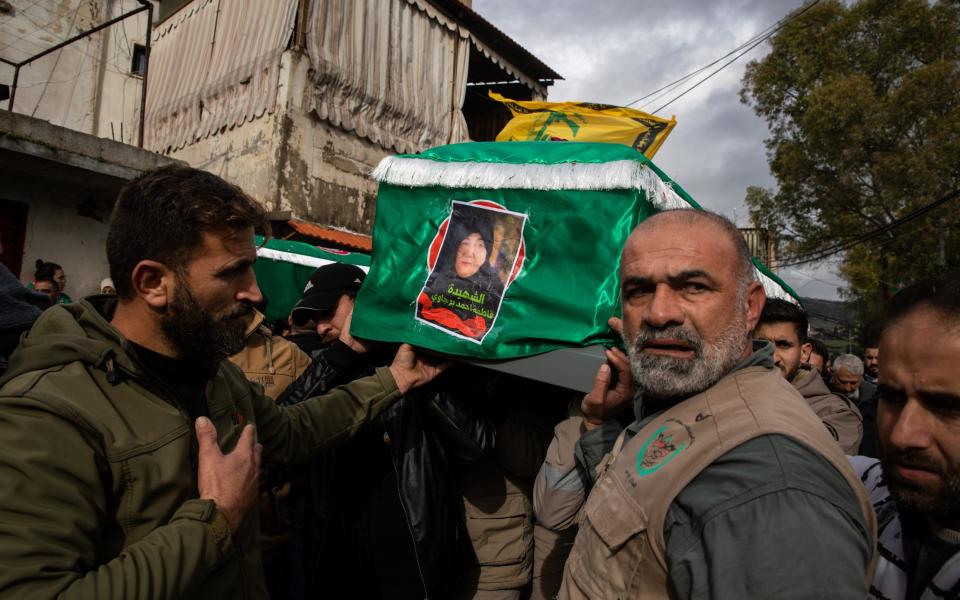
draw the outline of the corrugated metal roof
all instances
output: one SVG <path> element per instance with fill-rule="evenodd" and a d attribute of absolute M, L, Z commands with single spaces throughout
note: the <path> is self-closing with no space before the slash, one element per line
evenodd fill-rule
<path fill-rule="evenodd" d="M 366 235 L 319 225 L 296 219 L 291 219 L 287 221 L 291 228 L 298 233 L 324 242 L 336 244 L 367 253 L 372 252 L 372 238 Z"/>
<path fill-rule="evenodd" d="M 446 14 L 465 27 L 478 39 L 500 54 L 527 75 L 536 80 L 563 80 L 562 76 L 557 73 L 529 51 L 507 35 L 475 11 L 458 0 L 427 0 L 432 4 L 440 9 Z"/>

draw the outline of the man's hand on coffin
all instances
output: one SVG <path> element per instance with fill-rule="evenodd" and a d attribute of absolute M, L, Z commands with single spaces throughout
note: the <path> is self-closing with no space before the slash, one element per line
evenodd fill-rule
<path fill-rule="evenodd" d="M 584 397 L 581 403 L 581 409 L 586 429 L 590 430 L 600 425 L 606 420 L 614 417 L 632 402 L 635 391 L 628 358 L 618 347 L 606 350 L 607 363 L 601 366 L 596 376 L 593 389 Z M 622 321 L 617 318 L 612 318 L 607 322 L 611 328 L 619 334 L 622 330 Z M 611 385 L 614 370 L 616 374 L 616 381 Z"/>
<path fill-rule="evenodd" d="M 401 393 L 405 394 L 412 389 L 425 385 L 434 379 L 453 363 L 450 361 L 441 360 L 436 357 L 427 355 L 421 352 L 416 352 L 410 344 L 402 344 L 399 348 L 393 361 L 389 368 Z"/>

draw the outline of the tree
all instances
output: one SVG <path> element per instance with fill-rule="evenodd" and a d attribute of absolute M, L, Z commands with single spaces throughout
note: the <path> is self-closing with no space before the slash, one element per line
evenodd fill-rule
<path fill-rule="evenodd" d="M 889 225 L 910 212 L 960 188 L 960 3 L 955 1 L 895 0 L 861 0 L 848 6 L 836 0 L 822 0 L 790 20 L 772 39 L 772 52 L 747 66 L 740 98 L 767 122 L 771 136 L 766 142 L 769 165 L 779 187 L 776 191 L 750 187 L 745 198 L 755 225 L 780 233 L 787 261 Z M 843 294 L 858 303 L 865 315 L 874 314 L 892 292 L 926 275 L 960 267 L 960 203 L 958 199 L 905 226 L 896 228 L 871 242 L 852 247 L 843 254 L 840 273 L 850 286 Z"/>

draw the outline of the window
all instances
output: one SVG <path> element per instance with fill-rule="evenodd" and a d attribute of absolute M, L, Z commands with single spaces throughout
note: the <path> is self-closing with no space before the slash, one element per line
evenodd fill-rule
<path fill-rule="evenodd" d="M 142 77 L 144 75 L 146 64 L 146 49 L 144 45 L 138 44 L 134 44 L 131 65 L 131 74 L 137 75 Z"/>

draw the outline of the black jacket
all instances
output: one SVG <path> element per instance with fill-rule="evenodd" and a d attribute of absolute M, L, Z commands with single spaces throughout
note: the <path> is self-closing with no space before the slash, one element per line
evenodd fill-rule
<path fill-rule="evenodd" d="M 461 498 L 451 471 L 452 463 L 470 463 L 480 461 L 494 448 L 496 424 L 502 419 L 488 399 L 483 375 L 458 364 L 431 384 L 404 397 L 389 408 L 358 437 L 352 450 L 350 444 L 319 454 L 307 468 L 307 577 L 318 575 L 327 581 L 333 575 L 323 557 L 340 549 L 330 547 L 336 543 L 329 531 L 341 514 L 332 514 L 332 492 L 349 495 L 359 488 L 379 483 L 363 481 L 367 473 L 354 474 L 361 479 L 345 483 L 341 464 L 357 457 L 344 453 L 376 452 L 379 444 L 386 443 L 394 470 L 372 475 L 396 480 L 395 488 L 410 537 L 423 593 L 419 597 L 440 597 L 464 576 L 470 545 L 465 533 Z M 360 355 L 339 341 L 313 355 L 312 364 L 277 402 L 281 404 L 292 404 L 362 376 L 392 359 L 394 347 L 371 355 Z M 366 507 L 365 500 L 357 498 L 357 506 Z M 378 510 L 373 507 L 355 510 Z"/>

